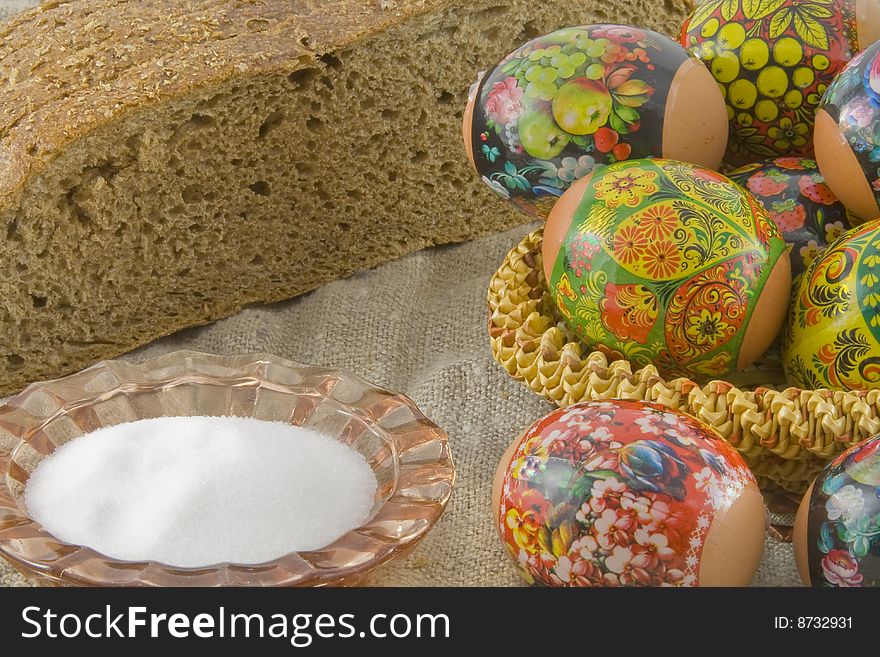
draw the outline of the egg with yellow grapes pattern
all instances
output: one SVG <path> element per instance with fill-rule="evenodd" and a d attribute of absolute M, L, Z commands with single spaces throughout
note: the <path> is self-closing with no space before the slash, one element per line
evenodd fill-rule
<path fill-rule="evenodd" d="M 856 53 L 880 37 L 880 4 L 875 0 L 706 0 L 700 3 L 684 24 L 680 39 L 682 44 L 706 63 L 724 93 L 730 122 L 730 138 L 726 159 L 729 163 L 742 164 L 763 158 L 785 155 L 810 157 L 813 152 L 812 137 L 815 114 L 823 94 L 836 75 Z"/>

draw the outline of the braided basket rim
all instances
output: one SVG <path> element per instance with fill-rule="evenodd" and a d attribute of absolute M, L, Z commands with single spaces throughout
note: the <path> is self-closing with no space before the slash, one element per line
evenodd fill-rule
<path fill-rule="evenodd" d="M 565 324 L 553 305 L 544 277 L 541 252 L 543 228 L 530 232 L 509 252 L 489 283 L 487 298 L 489 311 L 488 330 L 494 359 L 512 376 L 552 403 L 561 407 L 587 400 L 616 398 L 652 401 L 686 412 L 710 425 L 743 455 L 765 492 L 803 493 L 822 467 L 847 448 L 880 432 L 880 390 L 842 391 L 826 389 L 808 390 L 792 387 L 777 390 L 763 385 L 752 390 L 740 389 L 729 381 L 713 380 L 701 385 L 685 377 L 666 381 L 652 364 L 635 370 L 627 360 L 610 361 L 601 351 L 590 351 Z"/>

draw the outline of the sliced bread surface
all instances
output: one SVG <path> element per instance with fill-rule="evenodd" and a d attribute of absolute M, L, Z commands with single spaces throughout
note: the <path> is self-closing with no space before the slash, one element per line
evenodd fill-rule
<path fill-rule="evenodd" d="M 673 34 L 690 6 L 682 0 L 543 1 L 286 1 L 56 0 L 11 20 L 0 32 L 0 227 L 0 365 L 0 393 L 12 392 L 35 380 L 62 375 L 182 328 L 228 316 L 248 304 L 283 300 L 337 278 L 431 245 L 464 240 L 526 221 L 487 191 L 467 167 L 458 127 L 467 89 L 475 74 L 527 39 L 563 26 L 605 21 L 639 24 Z"/>

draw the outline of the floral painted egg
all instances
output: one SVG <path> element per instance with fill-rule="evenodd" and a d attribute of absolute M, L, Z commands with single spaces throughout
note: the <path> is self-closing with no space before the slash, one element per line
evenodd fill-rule
<path fill-rule="evenodd" d="M 588 347 L 602 350 L 612 358 L 625 358 L 639 366 L 653 363 L 661 373 L 695 377 L 720 376 L 753 363 L 770 345 L 782 326 L 790 297 L 791 275 L 786 246 L 761 204 L 740 186 L 714 171 L 671 160 L 630 160 L 607 166 L 572 186 L 555 206 L 544 229 L 543 266 L 552 297 L 561 315 Z"/>
<path fill-rule="evenodd" d="M 698 5 L 682 27 L 681 43 L 706 63 L 723 91 L 730 121 L 730 139 L 726 161 L 741 164 L 779 155 L 811 156 L 814 117 L 822 95 L 835 76 L 857 52 L 880 36 L 880 11 L 875 0 L 707 0 Z"/>
<path fill-rule="evenodd" d="M 880 219 L 850 230 L 821 254 L 804 272 L 792 298 L 788 322 L 783 341 L 783 363 L 787 377 L 794 384 L 803 388 L 863 389 L 880 387 Z"/>
<path fill-rule="evenodd" d="M 571 183 L 589 173 L 596 165 L 643 157 L 662 156 L 718 168 L 727 142 L 726 119 L 723 99 L 709 72 L 676 42 L 660 34 L 635 27 L 616 25 L 594 25 L 564 29 L 532 40 L 508 55 L 473 86 L 463 120 L 463 137 L 469 159 L 479 175 L 496 193 L 531 215 L 545 218 L 554 202 Z"/>
<path fill-rule="evenodd" d="M 497 529 L 508 553 L 530 583 L 551 586 L 742 586 L 749 584 L 759 564 L 763 548 L 765 525 L 764 501 L 753 476 L 739 453 L 708 427 L 692 417 L 650 402 L 613 400 L 582 403 L 555 410 L 528 428 L 508 449 L 499 464 L 493 485 L 493 509 Z"/>
<path fill-rule="evenodd" d="M 864 220 L 880 219 L 880 41 L 869 47 L 849 64 L 832 83 L 823 99 L 816 117 L 815 147 L 818 165 L 832 190 L 850 210 Z"/>
<path fill-rule="evenodd" d="M 807 491 L 798 510 L 793 535 L 795 558 L 801 578 L 805 585 L 833 587 L 880 587 L 880 435 L 849 448 L 823 470 Z"/>
<path fill-rule="evenodd" d="M 852 225 L 859 223 L 855 217 L 851 216 L 826 184 L 813 160 L 791 157 L 782 157 L 740 167 L 726 174 L 735 182 L 749 190 L 763 205 L 779 229 L 789 248 L 792 265 L 792 274 L 794 281 L 828 244 L 836 240 Z"/>

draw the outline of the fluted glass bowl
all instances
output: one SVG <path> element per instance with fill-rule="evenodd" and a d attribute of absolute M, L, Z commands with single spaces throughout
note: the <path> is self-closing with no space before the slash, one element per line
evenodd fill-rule
<path fill-rule="evenodd" d="M 91 586 L 298 586 L 357 584 L 371 569 L 417 544 L 442 514 L 454 484 L 454 470 L 445 433 L 428 419 L 405 396 L 384 390 L 341 370 L 306 366 L 265 354 L 226 356 L 177 351 L 136 364 L 108 360 L 71 376 L 31 385 L 0 408 L 0 553 L 17 568 L 53 584 Z M 366 522 L 320 550 L 292 553 L 257 566 L 228 563 L 196 568 L 181 568 L 155 562 L 129 562 L 106 557 L 92 549 L 59 541 L 28 516 L 23 497 L 27 478 L 41 460 L 67 441 L 102 427 L 147 418 L 196 415 L 250 417 L 308 427 L 336 438 L 362 454 L 373 469 L 379 483 L 373 508 Z"/>

